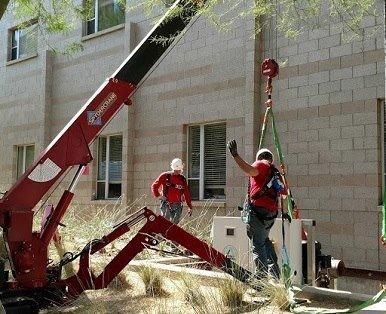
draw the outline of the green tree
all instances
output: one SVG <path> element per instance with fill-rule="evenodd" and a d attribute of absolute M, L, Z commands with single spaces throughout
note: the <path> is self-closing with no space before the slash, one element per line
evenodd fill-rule
<path fill-rule="evenodd" d="M 0 0 L 0 19 L 2 18 L 7 7 L 10 1 L 11 0 Z"/>
<path fill-rule="evenodd" d="M 200 12 L 218 28 L 224 30 L 230 29 L 236 20 L 246 18 L 255 18 L 256 24 L 255 32 L 259 34 L 265 25 L 274 21 L 276 29 L 287 37 L 292 38 L 301 35 L 303 31 L 312 28 L 322 27 L 333 20 L 341 28 L 341 32 L 349 39 L 353 37 L 362 38 L 370 34 L 364 34 L 363 21 L 366 16 L 376 16 L 375 0 L 249 0 L 185 0 L 185 7 L 195 3 L 201 5 Z M 0 19 L 2 18 L 6 10 L 10 11 L 14 16 L 21 23 L 30 19 L 37 19 L 40 32 L 44 34 L 47 44 L 50 33 L 66 33 L 74 28 L 79 19 L 86 20 L 92 14 L 93 0 L 85 0 L 81 6 L 78 1 L 72 0 L 0 0 Z M 142 9 L 146 14 L 153 16 L 165 10 L 172 4 L 174 0 L 115 0 L 127 10 Z M 73 43 L 69 51 L 81 48 L 80 43 Z M 175 10 L 175 14 L 180 14 L 182 10 Z"/>

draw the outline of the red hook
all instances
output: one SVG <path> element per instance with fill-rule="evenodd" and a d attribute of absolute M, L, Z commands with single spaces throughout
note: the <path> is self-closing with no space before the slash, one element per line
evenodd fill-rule
<path fill-rule="evenodd" d="M 272 83 L 272 78 L 276 77 L 279 73 L 279 66 L 277 62 L 273 59 L 265 59 L 262 63 L 261 72 L 262 70 L 262 75 L 267 76 L 268 76 L 268 79 L 266 88 L 266 92 L 269 96 L 272 92 L 272 88 L 273 90 Z"/>

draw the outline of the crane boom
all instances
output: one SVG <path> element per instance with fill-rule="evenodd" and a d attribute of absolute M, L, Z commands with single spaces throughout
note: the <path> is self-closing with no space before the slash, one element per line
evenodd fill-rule
<path fill-rule="evenodd" d="M 97 137 L 124 104 L 131 104 L 130 100 L 139 84 L 157 63 L 167 50 L 176 40 L 176 34 L 182 32 L 199 10 L 204 1 L 198 0 L 196 4 L 186 0 L 177 0 L 121 65 L 99 88 L 94 94 L 17 181 L 0 200 L 0 225 L 3 229 L 3 233 L 14 277 L 13 287 L 30 289 L 44 287 L 48 284 L 47 273 L 47 248 L 59 224 L 74 196 L 74 190 L 84 167 L 93 159 L 89 146 Z M 75 166 L 79 167 L 68 189 L 64 191 L 57 205 L 53 208 L 40 232 L 33 232 L 32 228 L 33 220 L 33 209 L 68 169 Z M 157 43 L 153 38 L 166 37 L 170 39 L 161 44 Z"/>

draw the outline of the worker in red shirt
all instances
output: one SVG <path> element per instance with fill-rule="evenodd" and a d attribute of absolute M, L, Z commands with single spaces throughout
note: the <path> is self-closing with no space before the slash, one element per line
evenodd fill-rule
<path fill-rule="evenodd" d="M 286 193 L 281 175 L 277 168 L 273 165 L 273 155 L 271 151 L 265 148 L 260 149 L 256 155 L 256 159 L 251 165 L 241 158 L 237 151 L 237 145 L 235 140 L 231 140 L 227 145 L 230 152 L 236 162 L 240 168 L 249 178 L 248 190 L 244 208 L 248 212 L 247 227 L 247 235 L 252 241 L 252 251 L 254 260 L 256 267 L 256 276 L 261 278 L 269 274 L 279 278 L 279 268 L 277 264 L 277 257 L 273 247 L 272 243 L 269 239 L 269 232 L 274 223 L 275 219 L 278 215 L 279 203 L 279 196 Z"/>
<path fill-rule="evenodd" d="M 185 201 L 189 209 L 187 214 L 191 215 L 192 209 L 191 197 L 188 185 L 186 179 L 182 174 L 184 165 L 181 159 L 175 157 L 170 164 L 172 171 L 162 173 L 153 183 L 151 187 L 153 196 L 161 200 L 160 210 L 162 216 L 174 223 L 178 224 L 181 217 L 183 206 L 183 201 Z M 162 185 L 162 194 L 159 192 Z"/>

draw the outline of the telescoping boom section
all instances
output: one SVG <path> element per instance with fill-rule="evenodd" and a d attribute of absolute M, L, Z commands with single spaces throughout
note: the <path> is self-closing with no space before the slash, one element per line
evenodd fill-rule
<path fill-rule="evenodd" d="M 47 248 L 74 195 L 75 187 L 85 166 L 93 159 L 89 146 L 124 104 L 130 104 L 130 99 L 139 84 L 157 63 L 174 40 L 169 40 L 162 44 L 157 43 L 152 39 L 162 37 L 173 38 L 186 27 L 198 11 L 204 1 L 198 1 L 196 5 L 191 2 L 180 0 L 174 3 L 162 18 L 120 66 L 113 75 L 104 82 L 94 94 L 26 171 L 23 175 L 6 193 L 0 201 L 0 226 L 2 227 L 14 279 L 4 281 L 4 290 L 31 289 L 40 289 L 46 287 L 50 282 L 47 270 Z M 40 231 L 36 232 L 32 231 L 34 208 L 67 170 L 75 166 L 79 167 L 68 189 L 64 191 L 58 203 L 52 209 Z"/>

